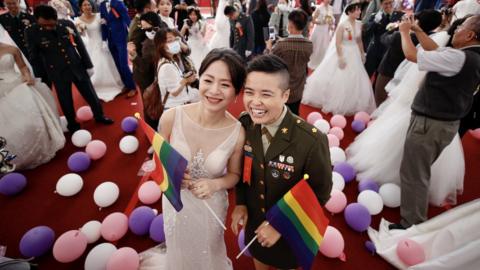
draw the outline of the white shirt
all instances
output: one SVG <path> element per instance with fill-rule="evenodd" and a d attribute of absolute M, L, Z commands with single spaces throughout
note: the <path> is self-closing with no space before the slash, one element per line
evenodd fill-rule
<path fill-rule="evenodd" d="M 167 92 L 170 92 L 165 105 L 164 103 L 166 109 L 175 107 L 186 103 L 190 101 L 190 99 L 186 90 L 184 86 L 182 90 L 177 96 L 173 96 L 171 93 L 177 90 L 179 86 L 182 79 L 182 74 L 178 66 L 174 64 L 169 62 L 162 65 L 159 70 L 158 75 L 158 83 L 162 98 L 162 103 Z"/>
<path fill-rule="evenodd" d="M 167 17 L 160 15 L 161 20 L 165 23 L 167 24 L 168 28 L 173 29 L 171 28 L 176 28 L 175 26 L 174 19 L 170 17 Z"/>
<path fill-rule="evenodd" d="M 285 104 L 281 115 L 274 123 L 273 123 L 266 125 L 262 125 L 262 129 L 264 127 L 268 128 L 267 129 L 273 138 L 274 137 L 280 126 L 288 110 L 287 106 Z M 262 142 L 263 146 L 264 154 L 265 155 L 267 151 L 270 144 L 270 143 L 266 137 L 262 135 Z"/>
<path fill-rule="evenodd" d="M 418 69 L 421 71 L 436 72 L 443 76 L 451 77 L 459 73 L 463 66 L 465 61 L 466 56 L 464 52 L 461 50 L 448 47 L 442 47 L 432 51 L 428 51 L 418 50 L 417 55 L 417 59 Z"/>

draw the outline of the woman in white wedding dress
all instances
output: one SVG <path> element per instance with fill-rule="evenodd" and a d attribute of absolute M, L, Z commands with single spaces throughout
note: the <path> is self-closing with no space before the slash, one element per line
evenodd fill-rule
<path fill-rule="evenodd" d="M 313 44 L 313 52 L 310 58 L 308 65 L 309 69 L 316 69 L 321 62 L 329 45 L 331 38 L 331 33 L 334 26 L 334 20 L 333 9 L 330 4 L 330 0 L 324 0 L 321 4 L 316 6 L 315 10 L 312 16 L 312 23 L 315 25 L 310 38 Z"/>
<path fill-rule="evenodd" d="M 224 10 L 227 5 L 231 2 L 228 0 L 219 0 L 216 12 L 214 26 L 214 33 L 208 44 L 209 50 L 217 48 L 230 48 L 230 25 L 229 20 L 224 14 Z"/>
<path fill-rule="evenodd" d="M 106 102 L 113 100 L 122 91 L 123 85 L 122 81 L 114 62 L 113 58 L 108 48 L 103 48 L 102 44 L 101 27 L 101 19 L 99 13 L 93 13 L 93 8 L 91 0 L 81 0 L 80 4 L 82 15 L 75 18 L 75 24 L 84 42 L 93 64 L 94 73 L 91 79 L 93 85 L 98 97 L 102 100 Z"/>
<path fill-rule="evenodd" d="M 206 31 L 206 22 L 202 18 L 199 7 L 190 6 L 187 10 L 188 21 L 182 27 L 181 33 L 184 38 L 187 32 L 187 43 L 191 50 L 190 58 L 191 58 L 197 71 L 200 69 L 200 65 L 208 51 L 206 42 L 204 38 Z"/>
<path fill-rule="evenodd" d="M 406 135 L 411 114 L 411 104 L 424 78 L 426 73 L 418 70 L 417 64 L 411 62 L 408 69 L 404 74 L 402 80 L 391 92 L 394 96 L 389 96 L 387 105 L 379 107 L 383 110 L 370 126 L 359 135 L 346 151 L 348 161 L 357 171 L 357 180 L 372 179 L 378 183 L 393 183 L 400 184 L 400 177 L 399 173 Z M 463 190 L 463 182 L 465 169 L 463 149 L 460 138 L 457 134 L 452 142 L 444 150 L 432 166 L 429 193 L 429 200 L 432 205 L 441 206 L 445 203 L 456 204 L 456 195 Z M 446 32 L 441 32 L 431 37 L 440 46 L 445 46 L 449 37 Z"/>
<path fill-rule="evenodd" d="M 182 185 L 185 189 L 180 192 L 184 208 L 178 213 L 164 196 L 162 201 L 164 221 L 164 229 L 166 237 L 166 269 L 173 270 L 227 270 L 232 269 L 232 265 L 227 256 L 224 238 L 224 230 L 206 206 L 207 203 L 225 224 L 228 205 L 228 198 L 227 189 L 232 187 L 238 182 L 241 171 L 241 159 L 243 154 L 244 132 L 239 121 L 227 112 L 227 108 L 242 88 L 245 77 L 245 70 L 242 59 L 233 51 L 229 49 L 215 49 L 208 54 L 202 64 L 204 68 L 199 71 L 200 78 L 199 91 L 201 98 L 200 102 L 176 107 L 166 111 L 162 116 L 160 122 L 160 131 L 165 138 L 169 140 L 172 146 L 188 160 L 188 170 Z"/>
<path fill-rule="evenodd" d="M 363 64 L 364 58 L 363 44 L 361 38 L 361 22 L 357 20 L 361 12 L 359 4 L 350 4 L 345 8 L 345 12 L 347 19 L 341 21 L 338 26 L 334 37 L 324 58 L 320 64 L 315 70 L 307 79 L 302 99 L 302 103 L 315 107 L 321 108 L 323 112 L 335 114 L 350 115 L 360 111 L 364 111 L 370 114 L 375 108 L 375 104 L 371 82 L 366 72 Z"/>
<path fill-rule="evenodd" d="M 31 169 L 49 161 L 54 157 L 56 152 L 64 146 L 65 140 L 61 126 L 58 113 L 54 99 L 49 88 L 39 80 L 33 78 L 31 73 L 25 62 L 19 49 L 3 43 L 5 40 L 1 33 L 0 38 L 0 136 L 4 137 L 7 141 L 7 150 L 16 157 L 13 161 L 17 169 Z M 15 65 L 20 72 L 15 71 Z"/>

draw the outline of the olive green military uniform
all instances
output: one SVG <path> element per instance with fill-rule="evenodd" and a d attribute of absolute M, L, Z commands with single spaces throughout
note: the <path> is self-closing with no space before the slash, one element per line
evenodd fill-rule
<path fill-rule="evenodd" d="M 236 187 L 236 205 L 246 205 L 248 212 L 248 220 L 245 231 L 245 242 L 248 243 L 255 235 L 255 231 L 266 218 L 266 212 L 306 174 L 310 176 L 308 181 L 322 206 L 329 200 L 332 184 L 330 155 L 326 136 L 302 119 L 294 115 L 288 110 L 285 115 L 272 139 L 264 155 L 262 136 L 262 127 L 254 124 L 247 113 L 242 113 L 239 119 L 246 131 L 246 139 L 244 151 L 246 157 L 252 157 L 250 184 L 241 181 L 245 178 L 245 174 Z M 269 248 L 263 247 L 256 241 L 250 246 L 249 251 L 255 258 L 263 263 L 282 269 L 290 269 L 298 266 L 295 258 L 286 241 L 281 237 L 276 244 Z M 243 165 L 248 167 L 248 161 Z"/>

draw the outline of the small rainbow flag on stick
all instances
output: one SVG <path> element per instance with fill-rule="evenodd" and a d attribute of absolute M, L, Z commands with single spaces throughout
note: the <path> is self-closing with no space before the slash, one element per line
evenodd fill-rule
<path fill-rule="evenodd" d="M 188 161 L 168 143 L 164 139 L 161 135 L 156 132 L 149 126 L 145 122 L 141 117 L 139 113 L 135 113 L 135 117 L 139 120 L 140 125 L 144 131 L 149 140 L 152 144 L 154 151 L 153 157 L 155 165 L 155 170 L 151 172 L 151 176 L 159 185 L 162 192 L 168 199 L 177 212 L 181 210 L 183 207 L 180 196 L 181 183 L 187 166 Z"/>
<path fill-rule="evenodd" d="M 329 222 L 322 210 L 317 198 L 307 182 L 308 175 L 305 175 L 303 179 L 299 182 L 288 192 L 273 206 L 269 210 L 266 215 L 268 223 L 275 228 L 289 244 L 297 259 L 297 261 L 304 270 L 311 269 L 314 259 L 318 251 Z"/>

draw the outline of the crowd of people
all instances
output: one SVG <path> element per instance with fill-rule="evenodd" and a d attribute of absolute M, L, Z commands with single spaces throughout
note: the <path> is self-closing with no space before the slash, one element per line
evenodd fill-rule
<path fill-rule="evenodd" d="M 362 179 L 372 178 L 380 182 L 399 183 L 402 189 L 401 221 L 390 229 L 404 229 L 427 220 L 428 202 L 435 204 L 456 203 L 456 193 L 463 188 L 464 158 L 460 139 L 468 129 L 479 127 L 477 90 L 480 83 L 480 1 L 474 0 L 450 1 L 415 1 L 414 14 L 404 12 L 404 1 L 378 0 L 289 1 L 285 0 L 219 0 L 213 24 L 213 36 L 207 39 L 208 23 L 195 1 L 134 0 L 135 15 L 131 18 L 125 3 L 120 0 L 53 0 L 30 9 L 19 0 L 4 0 L 5 13 L 0 16 L 0 135 L 8 140 L 9 151 L 17 154 L 16 165 L 18 169 L 33 168 L 50 160 L 66 142 L 51 89 L 55 89 L 70 134 L 81 128 L 76 120 L 72 92 L 72 83 L 91 108 L 96 122 L 109 125 L 114 121 L 104 115 L 101 100 L 107 103 L 123 92 L 128 99 L 140 93 L 144 106 L 144 118 L 189 161 L 181 193 L 184 209 L 178 213 L 165 197 L 162 204 L 165 223 L 167 269 L 233 269 L 226 252 L 222 228 L 200 201 L 204 199 L 222 220 L 226 220 L 228 204 L 227 190 L 235 187 L 236 205 L 232 215 L 232 231 L 237 234 L 240 226 L 245 226 L 245 241 L 259 237 L 250 249 L 256 269 L 292 269 L 298 265 L 287 243 L 273 227 L 265 223 L 265 212 L 306 174 L 313 175 L 308 181 L 322 206 L 328 201 L 332 186 L 330 157 L 327 136 L 298 116 L 301 104 L 310 105 L 326 113 L 348 115 L 363 112 L 371 113 L 375 120 L 347 149 L 347 157 Z M 245 111 L 238 120 L 226 110 L 242 91 Z"/>

